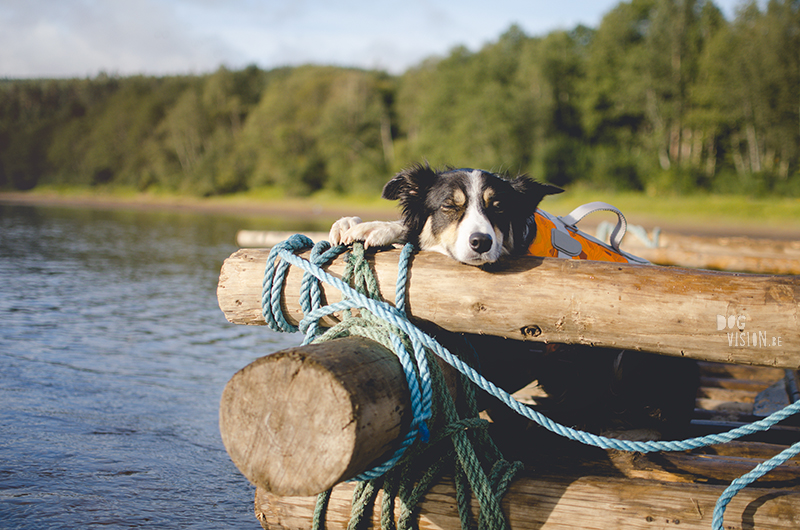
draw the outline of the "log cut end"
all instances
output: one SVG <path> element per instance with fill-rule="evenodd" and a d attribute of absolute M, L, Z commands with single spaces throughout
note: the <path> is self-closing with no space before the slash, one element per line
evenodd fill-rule
<path fill-rule="evenodd" d="M 314 495 L 371 467 L 390 455 L 409 422 L 405 411 L 410 409 L 405 380 L 396 358 L 374 342 L 357 336 L 305 347 L 285 350 L 255 361 L 234 375 L 223 392 L 220 409 L 220 426 L 223 442 L 233 462 L 252 483 L 278 495 Z M 339 355 L 344 349 L 349 355 Z"/>

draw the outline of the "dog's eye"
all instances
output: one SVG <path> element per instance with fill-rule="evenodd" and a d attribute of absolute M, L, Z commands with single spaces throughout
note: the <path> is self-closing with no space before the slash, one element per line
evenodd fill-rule
<path fill-rule="evenodd" d="M 457 210 L 458 210 L 458 206 L 456 204 L 452 203 L 443 203 L 440 209 L 446 212 L 453 212 Z"/>
<path fill-rule="evenodd" d="M 496 200 L 489 203 L 488 208 L 490 210 L 497 213 L 502 213 L 503 209 L 503 207 L 500 201 Z"/>

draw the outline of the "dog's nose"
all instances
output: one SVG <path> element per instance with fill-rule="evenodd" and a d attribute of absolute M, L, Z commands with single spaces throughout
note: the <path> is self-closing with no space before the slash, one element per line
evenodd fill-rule
<path fill-rule="evenodd" d="M 470 247 L 477 253 L 481 254 L 487 251 L 491 248 L 492 244 L 492 238 L 489 234 L 481 233 L 476 233 L 470 234 L 469 241 Z"/>

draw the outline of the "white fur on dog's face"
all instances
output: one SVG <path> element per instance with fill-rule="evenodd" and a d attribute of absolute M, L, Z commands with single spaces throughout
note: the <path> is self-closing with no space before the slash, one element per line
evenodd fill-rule
<path fill-rule="evenodd" d="M 493 208 L 495 199 L 493 191 L 487 184 L 483 172 L 478 169 L 464 174 L 444 191 L 432 196 L 442 204 L 432 204 L 436 211 L 426 220 L 419 237 L 420 247 L 427 250 L 433 250 L 449 256 L 465 264 L 478 265 L 494 262 L 507 252 L 504 246 L 504 233 L 487 217 L 487 209 Z M 482 234 L 491 239 L 491 246 L 486 250 L 479 252 L 472 247 L 470 240 L 475 234 Z"/>

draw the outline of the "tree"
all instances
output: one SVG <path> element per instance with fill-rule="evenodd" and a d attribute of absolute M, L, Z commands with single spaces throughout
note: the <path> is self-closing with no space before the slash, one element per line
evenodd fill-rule
<path fill-rule="evenodd" d="M 609 10 L 596 30 L 580 27 L 532 38 L 515 25 L 476 52 L 458 46 L 443 57 L 430 58 L 399 76 L 346 68 L 311 66 L 263 71 L 252 65 L 236 72 L 223 68 L 203 76 L 119 78 L 102 74 L 93 79 L 49 80 L 0 80 L 0 187 L 27 189 L 43 183 L 88 186 L 128 186 L 141 190 L 156 187 L 208 195 L 270 185 L 300 196 L 324 189 L 342 193 L 377 193 L 390 173 L 416 161 L 528 173 L 537 178 L 564 185 L 583 183 L 599 187 L 681 192 L 704 191 L 800 194 L 800 3 L 796 0 L 749 1 L 730 23 L 710 0 L 629 0 Z"/>
<path fill-rule="evenodd" d="M 692 95 L 696 89 L 701 71 L 700 62 L 703 51 L 723 24 L 722 15 L 712 3 L 701 0 L 634 0 L 619 5 L 603 19 L 591 48 L 586 87 L 587 94 L 584 121 L 588 132 L 599 145 L 618 145 L 621 156 L 625 152 L 635 155 L 638 177 L 654 189 L 689 190 L 703 184 L 699 179 L 704 158 L 717 156 L 713 146 L 713 131 L 705 130 L 692 121 L 693 107 Z"/>
<path fill-rule="evenodd" d="M 715 190 L 728 192 L 763 193 L 777 189 L 796 194 L 800 185 L 797 177 L 800 136 L 800 65 L 800 11 L 796 2 L 774 0 L 768 3 L 766 12 L 761 12 L 755 2 L 742 6 L 733 24 L 718 33 L 703 58 L 703 68 L 708 74 L 698 96 L 710 116 L 709 120 L 720 132 L 717 138 L 718 159 L 720 170 L 714 181 Z"/>
<path fill-rule="evenodd" d="M 259 104 L 247 118 L 240 147 L 236 153 L 251 163 L 249 186 L 254 187 L 268 185 L 279 186 L 295 194 L 306 194 L 325 188 L 349 193 L 378 190 L 386 178 L 384 121 L 390 113 L 385 106 L 384 85 L 387 79 L 380 74 L 340 68 L 307 66 L 285 71 L 268 82 Z"/>

